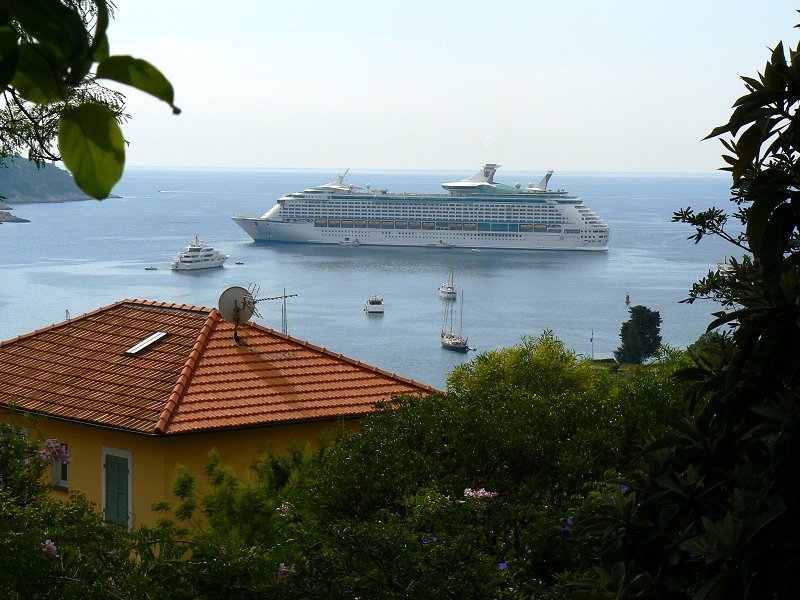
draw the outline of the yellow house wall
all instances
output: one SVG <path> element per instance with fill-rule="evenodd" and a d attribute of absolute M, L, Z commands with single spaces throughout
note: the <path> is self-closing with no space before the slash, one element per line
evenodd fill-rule
<path fill-rule="evenodd" d="M 159 516 L 151 510 L 152 504 L 165 500 L 173 502 L 172 485 L 177 465 L 185 465 L 200 486 L 204 483 L 203 469 L 210 449 L 216 448 L 224 465 L 232 467 L 239 476 L 246 476 L 252 463 L 266 447 L 282 455 L 291 444 L 315 446 L 323 434 L 337 428 L 357 428 L 357 421 L 337 422 L 327 421 L 181 435 L 151 436 L 136 434 L 54 419 L 39 417 L 32 421 L 23 419 L 22 415 L 0 411 L 0 419 L 27 427 L 30 435 L 42 434 L 44 438 L 55 438 L 67 444 L 71 461 L 68 468 L 69 491 L 80 491 L 101 510 L 102 504 L 102 468 L 103 448 L 109 448 L 130 454 L 132 513 L 131 526 L 154 525 Z M 54 495 L 65 498 L 70 493 L 53 489 Z"/>

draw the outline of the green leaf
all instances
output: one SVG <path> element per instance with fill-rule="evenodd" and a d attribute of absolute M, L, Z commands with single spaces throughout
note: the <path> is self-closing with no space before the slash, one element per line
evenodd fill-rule
<path fill-rule="evenodd" d="M 772 198 L 761 198 L 755 201 L 751 206 L 748 213 L 748 219 L 746 228 L 749 245 L 754 254 L 759 255 L 761 246 L 770 217 L 773 211 L 784 199 L 776 196 Z"/>
<path fill-rule="evenodd" d="M 96 62 L 100 62 L 108 58 L 110 54 L 109 42 L 107 36 L 104 34 L 97 42 L 97 46 L 93 56 L 93 58 Z"/>
<path fill-rule="evenodd" d="M 89 48 L 88 37 L 85 27 L 77 11 L 69 8 L 57 0 L 11 0 L 14 17 L 26 33 L 37 41 L 50 57 L 71 64 L 82 61 Z"/>
<path fill-rule="evenodd" d="M 97 77 L 109 79 L 134 87 L 151 95 L 169 104 L 172 108 L 174 114 L 179 114 L 180 110 L 174 106 L 174 92 L 171 84 L 159 70 L 146 61 L 128 56 L 112 56 L 99 63 L 97 70 Z"/>
<path fill-rule="evenodd" d="M 736 164 L 734 164 L 733 177 L 735 181 L 750 167 L 753 162 L 758 156 L 759 151 L 764 139 L 762 135 L 761 128 L 757 122 L 742 133 L 735 145 L 737 157 Z"/>
<path fill-rule="evenodd" d="M 783 47 L 782 42 L 779 42 L 773 51 L 771 58 L 771 63 L 776 70 L 782 74 L 787 70 L 788 66 L 786 60 L 785 53 Z"/>
<path fill-rule="evenodd" d="M 758 90 L 740 98 L 732 105 L 735 107 L 745 106 L 753 108 L 759 107 L 758 108 L 778 102 L 783 99 L 785 95 L 783 90 Z"/>
<path fill-rule="evenodd" d="M 793 211 L 789 204 L 783 203 L 776 208 L 770 216 L 764 231 L 760 246 L 759 252 L 754 251 L 754 255 L 761 260 L 765 275 L 765 281 L 770 288 L 774 288 L 779 282 L 781 264 L 783 255 L 787 248 L 794 230 Z"/>
<path fill-rule="evenodd" d="M 0 88 L 4 88 L 9 84 L 13 77 L 17 67 L 18 57 L 18 36 L 9 26 L 4 26 L 0 28 Z"/>
<path fill-rule="evenodd" d="M 36 103 L 43 104 L 60 101 L 64 99 L 63 89 L 59 78 L 51 65 L 35 45 L 26 43 L 19 46 L 16 73 L 12 79 L 11 84 L 23 98 Z"/>
<path fill-rule="evenodd" d="M 89 195 L 98 199 L 106 198 L 122 174 L 124 166 L 124 139 L 113 113 L 105 106 L 95 103 L 88 103 L 64 109 L 59 120 L 58 144 L 64 164 L 73 175 L 78 186 Z"/>
<path fill-rule="evenodd" d="M 715 137 L 717 137 L 723 134 L 730 132 L 732 127 L 730 123 L 722 125 L 715 128 L 703 139 L 706 140 Z"/>

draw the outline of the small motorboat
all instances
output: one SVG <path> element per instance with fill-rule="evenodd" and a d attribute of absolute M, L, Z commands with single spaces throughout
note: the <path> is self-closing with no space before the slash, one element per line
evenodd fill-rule
<path fill-rule="evenodd" d="M 367 300 L 363 310 L 369 314 L 384 314 L 384 300 L 382 296 L 378 295 L 371 295 Z"/>
<path fill-rule="evenodd" d="M 158 270 L 158 268 L 154 266 L 149 266 L 145 267 L 145 270 L 151 271 L 154 270 Z"/>

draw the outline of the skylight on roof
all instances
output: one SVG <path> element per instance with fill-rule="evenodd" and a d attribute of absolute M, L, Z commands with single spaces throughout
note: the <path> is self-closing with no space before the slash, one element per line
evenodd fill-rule
<path fill-rule="evenodd" d="M 162 338 L 167 335 L 167 332 L 156 332 L 125 351 L 125 353 L 131 355 L 135 355 L 144 350 Z"/>

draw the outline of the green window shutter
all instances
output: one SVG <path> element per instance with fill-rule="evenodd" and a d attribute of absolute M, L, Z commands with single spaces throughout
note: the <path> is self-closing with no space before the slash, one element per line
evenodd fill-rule
<path fill-rule="evenodd" d="M 129 491 L 128 486 L 128 459 L 112 455 L 106 455 L 105 460 L 106 478 L 105 501 L 105 521 L 127 528 L 128 522 Z"/>

